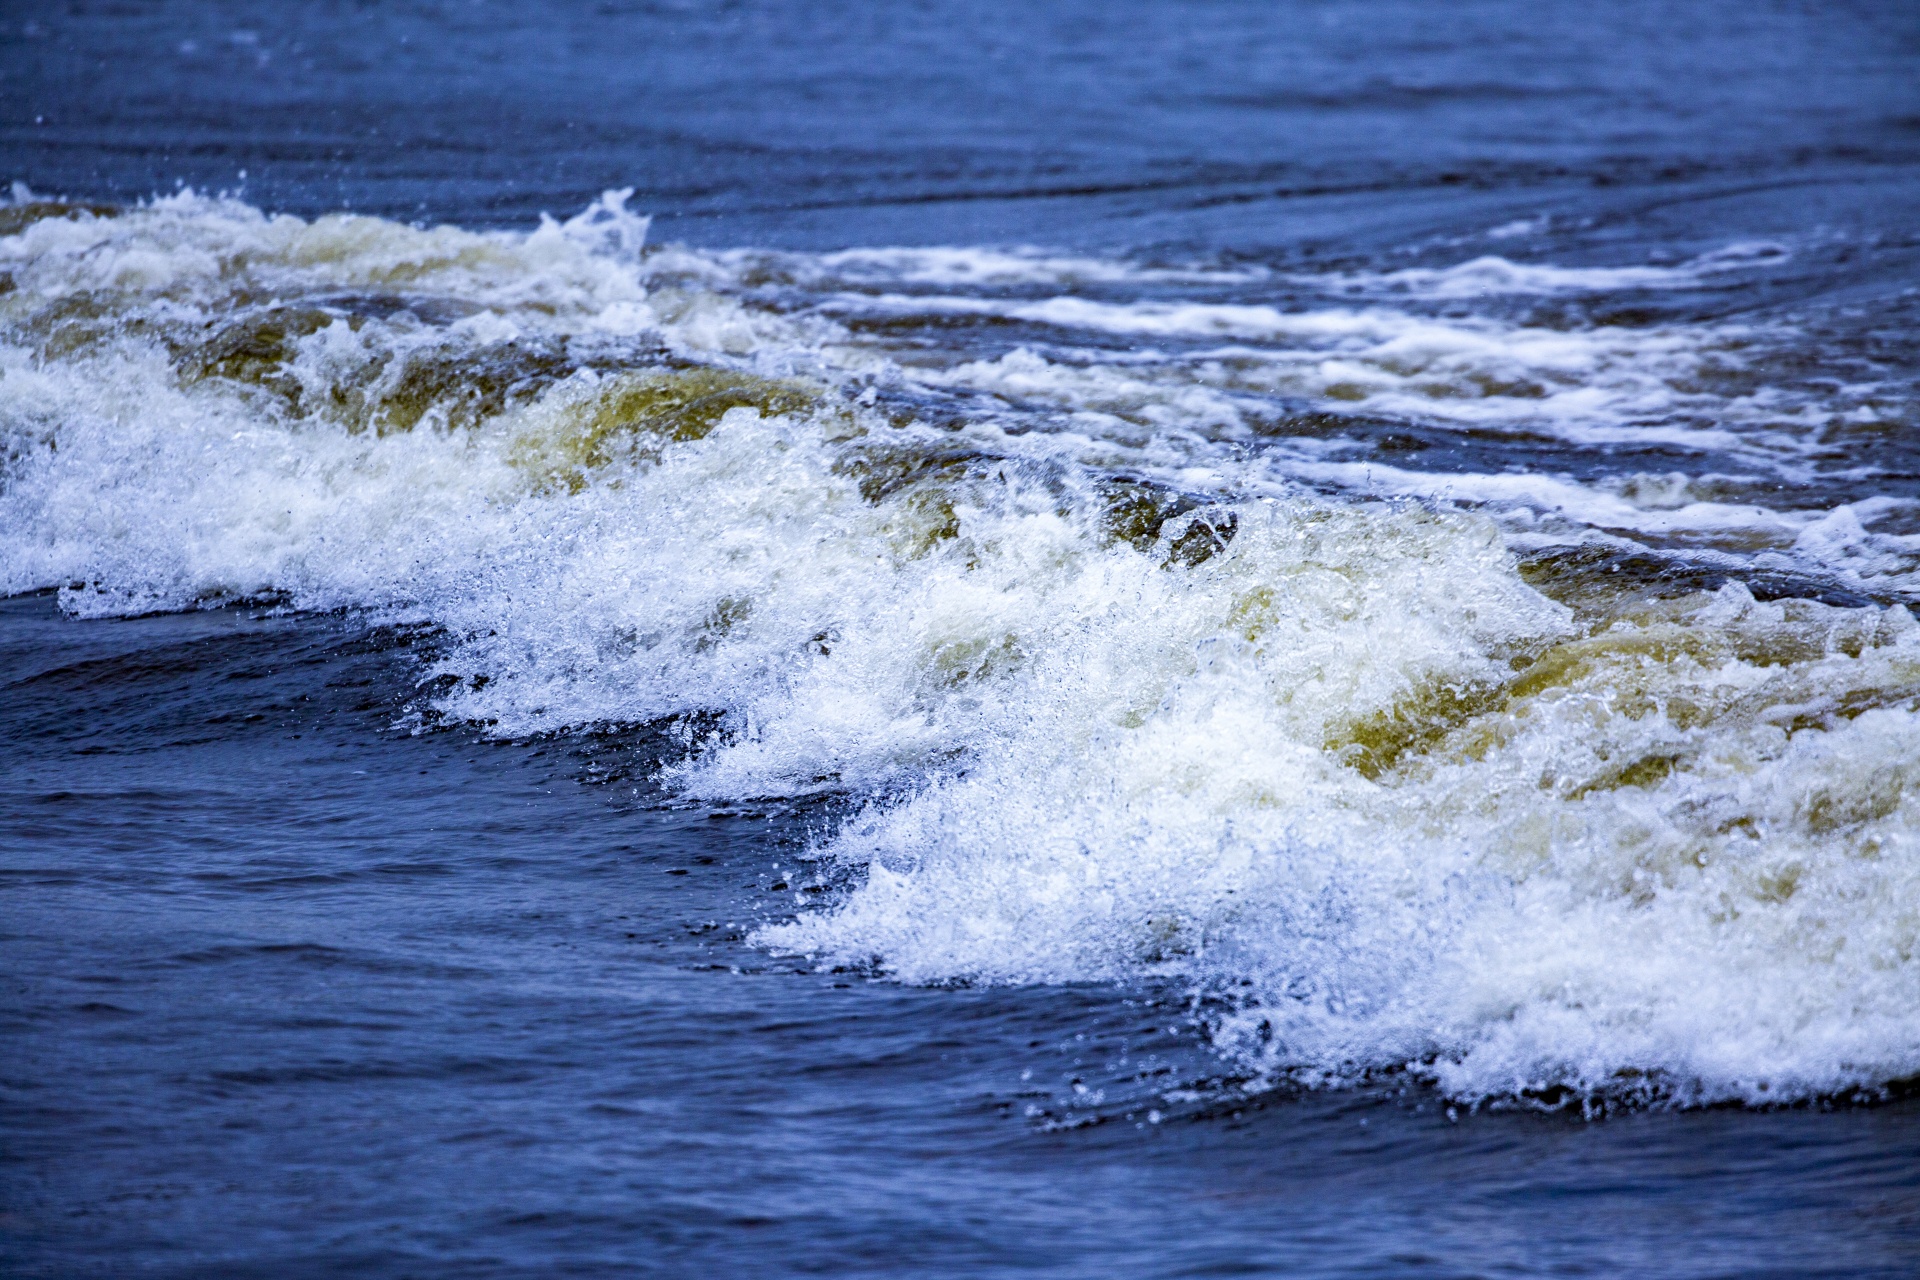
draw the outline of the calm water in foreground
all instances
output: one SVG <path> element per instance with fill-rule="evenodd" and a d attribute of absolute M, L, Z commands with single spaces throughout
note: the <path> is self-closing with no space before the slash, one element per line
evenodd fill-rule
<path fill-rule="evenodd" d="M 1920 225 L 1920 20 L 1907 5 L 1220 3 L 1185 4 L 54 5 L 0 24 L 0 374 L 0 1269 L 16 1275 L 1282 1275 L 1911 1276 L 1920 1258 Z"/>

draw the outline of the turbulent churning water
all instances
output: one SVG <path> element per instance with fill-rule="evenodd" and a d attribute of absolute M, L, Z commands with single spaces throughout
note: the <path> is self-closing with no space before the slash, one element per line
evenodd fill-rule
<path fill-rule="evenodd" d="M 1718 242 L 1667 261 L 1558 266 L 1529 248 L 1548 220 L 1488 224 L 1408 266 L 1316 269 L 1229 255 L 1150 258 L 971 247 L 783 252 L 654 245 L 620 193 L 530 232 L 476 232 L 336 214 L 306 220 L 191 192 L 122 208 L 63 205 L 17 189 L 0 237 L 0 590 L 57 589 L 68 613 L 103 618 L 247 601 L 435 624 L 446 637 L 415 715 L 515 737 L 619 725 L 668 726 L 683 745 L 663 780 L 689 802 L 840 796 L 812 854 L 845 872 L 846 894 L 758 930 L 757 946 L 924 983 L 1168 982 L 1201 998 L 1216 1045 L 1247 1079 L 1339 1083 L 1402 1067 L 1453 1097 L 1766 1102 L 1882 1092 L 1920 1070 L 1920 505 L 1910 493 L 1916 387 L 1880 312 L 1740 321 L 1699 300 L 1781 287 L 1853 250 L 1840 236 Z"/>

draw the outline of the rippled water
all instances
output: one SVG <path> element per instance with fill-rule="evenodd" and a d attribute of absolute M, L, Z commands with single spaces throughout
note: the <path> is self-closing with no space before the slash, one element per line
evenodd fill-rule
<path fill-rule="evenodd" d="M 1920 1076 L 1920 348 L 1918 24 L 1902 9 L 1221 5 L 1092 9 L 488 8 L 73 11 L 6 30 L 13 201 L 0 209 L 0 559 L 8 723 L 9 1248 L 31 1270 L 674 1271 L 1293 1273 L 1905 1274 L 1914 1248 L 1912 1081 Z"/>

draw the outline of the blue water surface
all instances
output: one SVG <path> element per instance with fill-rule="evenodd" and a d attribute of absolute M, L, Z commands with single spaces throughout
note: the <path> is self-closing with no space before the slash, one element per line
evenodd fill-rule
<path fill-rule="evenodd" d="M 1205 1045 L 1204 1014 L 1173 989 L 908 987 L 754 950 L 746 931 L 840 891 L 800 854 L 834 809 L 677 807 L 651 778 L 675 746 L 641 728 L 507 742 L 419 715 L 434 633 L 244 607 L 117 621 L 74 621 L 45 593 L 0 602 L 0 1270 L 16 1276 L 1909 1276 L 1920 1272 L 1920 1103 L 1841 1101 L 1774 1112 L 1468 1113 L 1389 1077 L 1357 1091 L 1246 1093 Z M 45 194 L 124 202 L 185 186 L 236 190 L 266 209 L 523 227 L 627 186 L 661 239 L 716 245 L 1036 244 L 1168 259 L 1386 267 L 1461 259 L 1460 238 L 1520 218 L 1540 229 L 1512 252 L 1565 264 L 1671 261 L 1747 236 L 1829 244 L 1742 294 L 1671 300 L 1692 315 L 1808 313 L 1889 367 L 1913 367 L 1920 238 L 1920 10 L 1909 4 L 1548 0 L 1115 3 L 81 3 L 0 9 L 0 175 Z"/>

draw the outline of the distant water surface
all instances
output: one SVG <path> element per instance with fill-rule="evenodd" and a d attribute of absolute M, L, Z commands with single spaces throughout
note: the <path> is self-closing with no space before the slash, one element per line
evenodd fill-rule
<path fill-rule="evenodd" d="M 1906 4 L 448 4 L 47 6 L 0 31 L 0 558 L 0 956 L 0 1258 L 24 1275 L 1912 1275 L 1920 1251 L 1920 399 L 1920 18 Z"/>

